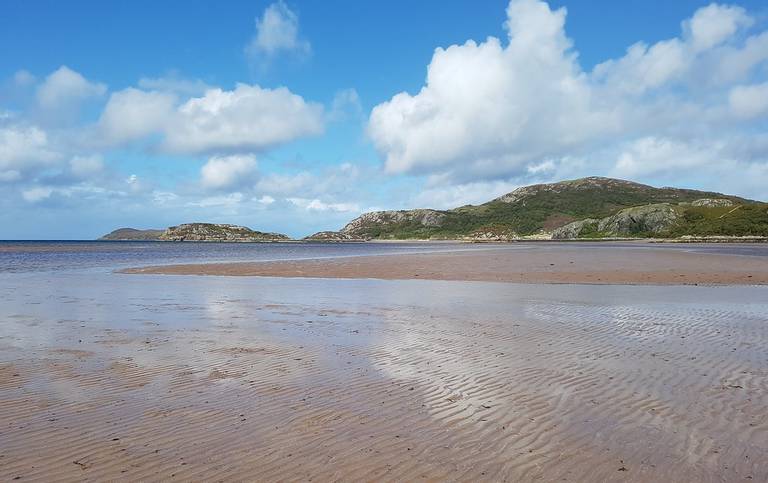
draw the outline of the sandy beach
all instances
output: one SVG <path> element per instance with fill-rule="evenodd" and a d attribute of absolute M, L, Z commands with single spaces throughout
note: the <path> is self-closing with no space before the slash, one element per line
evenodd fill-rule
<path fill-rule="evenodd" d="M 413 279 L 534 283 L 627 284 L 768 284 L 768 257 L 748 256 L 716 251 L 722 247 L 708 245 L 668 246 L 634 243 L 600 245 L 533 243 L 527 244 L 498 245 L 494 247 L 445 252 L 274 262 L 242 263 L 191 264 L 133 268 L 122 271 L 126 273 L 195 275 L 338 278 Z"/>
<path fill-rule="evenodd" d="M 534 481 L 765 481 L 768 476 L 768 414 L 768 369 L 764 349 L 768 340 L 767 299 L 764 287 L 695 287 L 548 285 L 470 282 L 284 279 L 279 278 L 130 276 L 81 274 L 59 277 L 57 284 L 22 285 L 40 276 L 15 276 L 13 285 L 0 277 L 0 315 L 5 326 L 0 341 L 0 481 L 167 481 L 171 480 L 274 481 Z"/>
<path fill-rule="evenodd" d="M 695 280 L 708 283 L 762 283 L 766 278 L 765 256 L 744 256 L 751 248 L 656 249 L 649 247 L 538 246 L 482 247 L 429 253 L 338 258 L 326 260 L 174 267 L 169 273 L 289 274 L 295 277 L 124 275 L 111 268 L 29 271 L 0 275 L 0 481 L 532 481 L 707 482 L 768 480 L 768 359 L 768 287 L 757 285 L 705 286 L 680 285 Z M 496 283 L 517 281 L 503 270 L 515 265 L 514 277 L 559 282 L 599 277 L 593 284 Z M 460 277 L 471 281 L 346 279 L 363 275 L 382 278 Z M 664 283 L 668 285 L 611 285 L 607 282 Z"/>

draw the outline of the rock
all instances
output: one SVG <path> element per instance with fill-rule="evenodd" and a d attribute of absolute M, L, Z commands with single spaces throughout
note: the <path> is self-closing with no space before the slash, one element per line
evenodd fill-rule
<path fill-rule="evenodd" d="M 586 219 L 570 223 L 553 231 L 552 239 L 576 239 L 588 234 L 605 237 L 627 237 L 650 234 L 658 234 L 669 230 L 680 218 L 678 211 L 675 207 L 667 203 L 661 203 L 623 209 L 614 215 L 600 219 Z"/>
<path fill-rule="evenodd" d="M 663 203 L 634 207 L 625 209 L 612 216 L 602 219 L 598 224 L 598 231 L 620 236 L 635 235 L 645 233 L 657 234 L 666 231 L 673 226 L 679 217 L 677 210 L 670 204 Z"/>
<path fill-rule="evenodd" d="M 359 242 L 366 241 L 366 238 L 356 236 L 348 233 L 344 233 L 337 231 L 322 231 L 306 237 L 302 240 L 311 241 L 338 242 Z"/>
<path fill-rule="evenodd" d="M 341 233 L 362 237 L 370 237 L 369 231 L 372 227 L 377 228 L 406 223 L 413 224 L 425 227 L 433 227 L 440 226 L 446 215 L 440 211 L 429 209 L 414 209 L 415 210 L 379 211 L 366 213 L 354 219 L 341 229 Z"/>
<path fill-rule="evenodd" d="M 728 207 L 736 205 L 732 200 L 721 198 L 715 199 L 705 198 L 695 200 L 691 204 L 692 206 L 701 207 Z"/>
<path fill-rule="evenodd" d="M 165 241 L 194 241 L 217 242 L 261 242 L 282 241 L 291 240 L 287 235 L 276 233 L 266 233 L 252 230 L 249 228 L 242 226 L 227 224 L 193 223 L 169 227 L 163 232 L 159 239 Z"/>
<path fill-rule="evenodd" d="M 590 218 L 573 222 L 572 222 L 554 230 L 552 234 L 552 239 L 577 239 L 582 233 L 589 232 L 593 232 L 597 231 L 597 226 L 600 220 Z"/>

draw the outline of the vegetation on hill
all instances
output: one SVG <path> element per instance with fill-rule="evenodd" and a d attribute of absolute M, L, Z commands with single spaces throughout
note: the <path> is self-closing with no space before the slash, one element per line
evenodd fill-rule
<path fill-rule="evenodd" d="M 413 210 L 367 213 L 349 223 L 341 232 L 361 237 L 380 239 L 449 239 L 454 238 L 507 239 L 530 236 L 546 237 L 557 229 L 574 222 L 586 219 L 600 220 L 619 214 L 622 210 L 647 205 L 670 205 L 681 226 L 664 226 L 664 230 L 657 229 L 647 230 L 631 222 L 633 213 L 625 213 L 622 218 L 620 233 L 595 229 L 577 233 L 575 237 L 628 236 L 677 236 L 703 230 L 696 235 L 708 235 L 713 232 L 735 234 L 761 232 L 758 227 L 761 211 L 757 208 L 748 209 L 725 221 L 714 221 L 708 210 L 730 210 L 735 206 L 760 206 L 750 200 L 718 193 L 674 188 L 659 188 L 627 181 L 608 178 L 591 177 L 568 181 L 524 187 L 481 205 L 470 205 L 450 210 Z M 705 206 L 693 206 L 693 202 L 703 202 Z M 713 204 L 729 206 L 708 206 Z"/>
<path fill-rule="evenodd" d="M 227 224 L 197 223 L 190 223 L 170 227 L 165 230 L 137 230 L 129 228 L 119 229 L 99 239 L 102 240 L 146 240 L 169 241 L 194 241 L 217 242 L 256 242 L 285 241 L 291 239 L 287 236 L 279 233 L 267 233 L 253 230 L 247 227 Z M 145 238 L 134 238 L 143 232 Z"/>
<path fill-rule="evenodd" d="M 143 241 L 158 240 L 164 231 L 165 230 L 156 230 L 152 229 L 144 230 L 140 230 L 132 228 L 121 228 L 111 232 L 108 234 L 101 237 L 100 240 L 119 241 Z"/>

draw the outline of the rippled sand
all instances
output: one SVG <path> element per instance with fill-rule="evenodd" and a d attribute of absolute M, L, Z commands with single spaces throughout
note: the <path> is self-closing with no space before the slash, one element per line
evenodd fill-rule
<path fill-rule="evenodd" d="M 0 480 L 306 480 L 377 481 L 381 480 L 548 481 L 766 481 L 768 476 L 768 291 L 763 287 L 653 287 L 571 286 L 409 281 L 372 281 L 94 275 L 80 274 L 45 280 L 43 274 L 0 278 Z"/>

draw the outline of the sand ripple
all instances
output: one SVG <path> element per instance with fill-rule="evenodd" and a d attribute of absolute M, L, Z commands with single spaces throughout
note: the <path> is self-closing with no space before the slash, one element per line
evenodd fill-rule
<path fill-rule="evenodd" d="M 126 313 L 141 323 L 119 327 L 52 317 L 4 317 L 0 354 L 0 481 L 20 481 L 199 480 L 480 481 L 768 481 L 768 313 L 764 303 L 730 303 L 725 289 L 690 288 L 664 296 L 661 287 L 618 292 L 596 287 L 572 289 L 563 296 L 557 287 L 520 289 L 488 283 L 483 292 L 469 292 L 464 283 L 430 283 L 433 294 L 408 293 L 426 286 L 370 281 L 371 300 L 355 297 L 354 282 L 340 281 L 328 293 L 328 281 L 302 281 L 316 296 L 295 301 L 290 291 L 156 305 L 148 295 Z M 256 294 L 266 281 L 242 281 L 239 290 Z M 40 341 L 40 330 L 53 330 L 59 336 Z M 159 319 L 146 321 L 147 306 Z"/>

